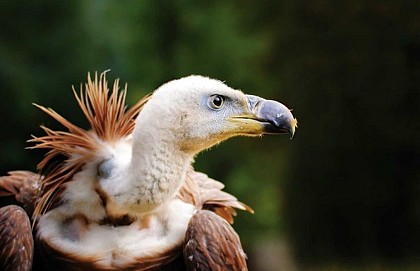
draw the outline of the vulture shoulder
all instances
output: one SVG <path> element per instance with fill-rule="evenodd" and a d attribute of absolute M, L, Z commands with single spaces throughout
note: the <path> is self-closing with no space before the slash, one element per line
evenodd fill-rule
<path fill-rule="evenodd" d="M 13 171 L 9 172 L 7 176 L 0 177 L 0 196 L 14 196 L 17 201 L 22 204 L 23 207 L 30 217 L 34 210 L 35 206 L 40 194 L 42 176 L 38 174 L 28 171 L 22 171 Z"/>
<path fill-rule="evenodd" d="M 205 210 L 199 210 L 194 214 L 189 223 L 185 238 L 183 253 L 185 262 L 188 270 L 201 271 L 211 270 L 214 271 L 223 271 L 227 270 L 234 271 L 243 271 L 247 270 L 246 255 L 242 248 L 240 240 L 237 234 L 227 221 L 211 211 Z"/>
<path fill-rule="evenodd" d="M 8 271 L 28 271 L 32 270 L 32 262 L 34 250 L 34 244 L 31 226 L 29 218 L 26 212 L 21 207 L 14 205 L 10 205 L 5 207 L 0 208 L 0 269 Z"/>
<path fill-rule="evenodd" d="M 197 172 L 190 168 L 187 175 L 186 181 L 180 190 L 179 197 L 185 202 L 191 203 L 199 209 L 209 210 L 214 212 L 231 224 L 234 222 L 234 217 L 237 214 L 235 209 L 243 210 L 252 213 L 254 213 L 253 209 L 247 205 L 239 201 L 235 196 L 223 191 L 224 185 L 220 182 L 208 177 L 205 173 Z"/>

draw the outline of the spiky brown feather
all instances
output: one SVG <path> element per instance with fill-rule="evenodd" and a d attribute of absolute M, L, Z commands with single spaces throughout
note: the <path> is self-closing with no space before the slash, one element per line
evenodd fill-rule
<path fill-rule="evenodd" d="M 41 182 L 42 191 L 40 198 L 35 207 L 33 218 L 51 209 L 54 205 L 58 203 L 65 184 L 71 180 L 72 178 L 87 162 L 92 160 L 100 147 L 101 141 L 110 143 L 115 142 L 131 134 L 134 128 L 134 118 L 141 110 L 143 106 L 148 100 L 149 96 L 143 98 L 128 110 L 125 105 L 127 86 L 121 91 L 119 89 L 119 81 L 115 80 L 111 93 L 106 80 L 106 71 L 99 76 L 96 72 L 93 81 L 88 73 L 88 81 L 85 85 L 84 90 L 81 84 L 79 96 L 73 87 L 75 97 L 80 107 L 91 127 L 90 131 L 81 128 L 73 124 L 52 109 L 34 104 L 40 109 L 56 120 L 65 127 L 68 131 L 55 131 L 41 125 L 41 127 L 47 135 L 39 137 L 33 137 L 29 142 L 36 144 L 30 148 L 39 149 L 49 149 L 43 160 L 38 164 L 38 168 L 45 177 Z M 56 159 L 62 160 L 55 165 Z"/>

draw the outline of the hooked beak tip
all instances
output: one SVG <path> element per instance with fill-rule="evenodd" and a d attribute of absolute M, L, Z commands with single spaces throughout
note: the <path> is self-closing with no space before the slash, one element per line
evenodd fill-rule
<path fill-rule="evenodd" d="M 296 129 L 297 128 L 298 128 L 297 124 L 298 122 L 296 118 L 293 118 L 290 122 L 290 127 L 289 131 L 290 135 L 291 135 L 290 140 L 293 139 Z"/>
<path fill-rule="evenodd" d="M 253 112 L 259 120 L 265 123 L 265 132 L 273 134 L 290 134 L 292 139 L 295 133 L 295 130 L 297 126 L 297 121 L 294 117 L 289 109 L 284 105 L 276 101 L 270 100 L 262 100 L 253 108 Z"/>

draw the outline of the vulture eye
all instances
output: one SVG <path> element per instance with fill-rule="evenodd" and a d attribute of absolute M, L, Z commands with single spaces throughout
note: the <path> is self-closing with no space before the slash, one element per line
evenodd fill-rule
<path fill-rule="evenodd" d="M 225 97 L 221 95 L 212 95 L 209 100 L 209 105 L 211 108 L 216 110 L 221 109 L 224 103 Z"/>

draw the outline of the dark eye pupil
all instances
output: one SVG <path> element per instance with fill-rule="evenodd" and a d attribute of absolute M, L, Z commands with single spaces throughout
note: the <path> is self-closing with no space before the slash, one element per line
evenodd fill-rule
<path fill-rule="evenodd" d="M 222 108 L 225 100 L 225 97 L 221 95 L 211 95 L 213 96 L 209 97 L 208 104 L 208 106 L 214 110 L 218 110 Z"/>
<path fill-rule="evenodd" d="M 215 96 L 213 100 L 213 102 L 216 107 L 220 107 L 221 106 L 223 102 L 223 98 L 220 96 Z"/>

